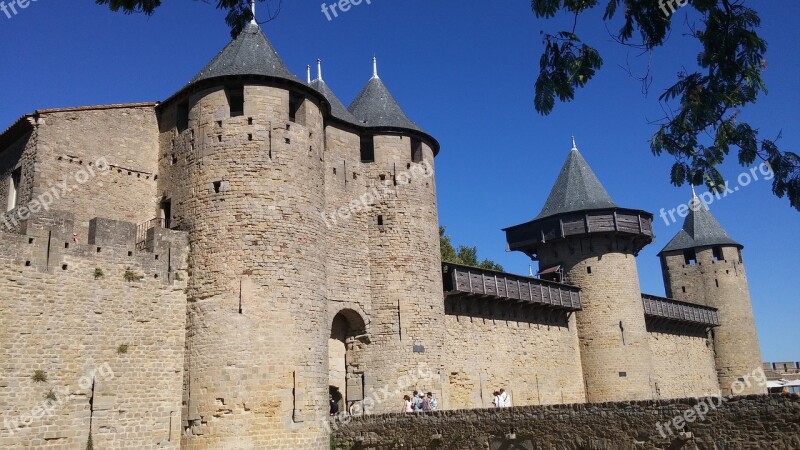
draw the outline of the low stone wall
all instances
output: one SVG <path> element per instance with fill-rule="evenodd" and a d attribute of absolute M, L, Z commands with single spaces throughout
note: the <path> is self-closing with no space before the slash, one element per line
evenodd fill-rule
<path fill-rule="evenodd" d="M 725 398 L 696 399 L 546 406 L 532 406 L 497 410 L 493 409 L 441 411 L 431 413 L 378 415 L 360 417 L 334 427 L 331 448 L 368 450 L 407 449 L 497 450 L 526 449 L 580 450 L 677 449 L 698 450 L 771 449 L 800 449 L 800 395 L 772 395 Z M 703 421 L 696 415 L 705 411 Z"/>

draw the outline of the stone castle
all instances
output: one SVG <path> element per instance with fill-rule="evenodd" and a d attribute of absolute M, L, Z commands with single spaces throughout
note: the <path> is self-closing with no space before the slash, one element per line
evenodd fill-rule
<path fill-rule="evenodd" d="M 492 390 L 505 386 L 515 406 L 680 398 L 714 393 L 749 394 L 767 392 L 747 377 L 762 365 L 740 244 L 731 239 L 706 209 L 695 201 L 681 231 L 660 253 L 668 298 L 641 294 L 635 255 L 654 239 L 651 213 L 616 206 L 574 145 L 540 214 L 530 222 L 505 229 L 510 250 L 521 251 L 540 263 L 540 276 L 533 278 L 441 262 L 434 169 L 439 143 L 407 117 L 376 72 L 347 109 L 320 77 L 304 82 L 290 73 L 257 24 L 249 24 L 185 87 L 163 102 L 42 110 L 23 116 L 0 135 L 0 201 L 8 206 L 0 236 L 0 394 L 1 448 L 84 448 L 91 439 L 95 448 L 252 449 L 321 449 L 329 447 L 329 393 L 341 399 L 343 409 L 371 413 L 399 412 L 402 395 L 414 389 L 434 392 L 445 410 L 491 407 Z"/>

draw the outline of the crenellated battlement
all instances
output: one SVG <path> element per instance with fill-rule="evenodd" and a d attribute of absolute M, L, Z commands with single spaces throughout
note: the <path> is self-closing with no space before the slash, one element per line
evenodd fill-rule
<path fill-rule="evenodd" d="M 137 224 L 100 218 L 91 219 L 89 229 L 89 236 L 81 236 L 76 233 L 73 216 L 70 212 L 52 210 L 22 222 L 19 233 L 0 232 L 0 264 L 14 264 L 33 270 L 55 274 L 71 274 L 78 270 L 102 271 L 104 277 L 128 274 L 128 279 L 155 280 L 165 285 L 183 281 L 188 277 L 187 270 L 188 245 L 186 241 L 186 233 L 157 227 L 147 229 L 142 242 L 137 242 Z"/>

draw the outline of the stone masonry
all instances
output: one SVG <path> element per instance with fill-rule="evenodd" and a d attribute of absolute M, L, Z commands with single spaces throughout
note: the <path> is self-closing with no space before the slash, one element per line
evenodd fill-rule
<path fill-rule="evenodd" d="M 574 147 L 544 209 L 534 221 L 507 230 L 511 247 L 536 259 L 550 284 L 523 300 L 520 286 L 528 277 L 499 282 L 512 275 L 493 271 L 480 275 L 482 292 L 449 292 L 440 256 L 435 164 L 440 144 L 407 117 L 373 67 L 373 76 L 347 109 L 320 78 L 303 82 L 290 73 L 258 26 L 251 23 L 185 86 L 163 102 L 39 110 L 24 116 L 0 134 L 0 204 L 7 206 L 0 228 L 0 447 L 33 449 L 84 448 L 90 440 L 99 449 L 329 449 L 332 437 L 346 443 L 393 449 L 407 435 L 483 448 L 497 434 L 555 438 L 567 432 L 563 420 L 588 427 L 568 448 L 611 448 L 614 432 L 645 443 L 644 448 L 666 448 L 644 425 L 684 406 L 684 401 L 658 401 L 737 391 L 739 381 L 761 365 L 741 248 L 700 211 L 661 255 L 669 299 L 656 301 L 684 311 L 645 312 L 635 255 L 653 240 L 651 213 L 617 208 Z M 399 412 L 403 395 L 415 390 L 434 392 L 442 410 L 476 409 L 397 418 L 378 414 Z M 746 397 L 736 408 L 797 426 L 775 407 L 797 412 L 797 399 Z M 492 405 L 492 391 L 504 387 L 518 412 L 479 411 Z M 629 430 L 598 431 L 606 415 L 634 423 Z M 339 403 L 341 415 L 330 422 L 329 394 Z M 756 436 L 792 444 L 772 429 Z M 731 415 L 721 412 L 716 422 L 729 429 Z M 716 319 L 698 319 L 697 304 Z M 341 427 L 354 414 L 372 416 Z M 698 237 L 705 225 L 713 226 L 708 239 Z M 761 386 L 748 386 L 744 393 L 763 393 Z M 611 407 L 607 401 L 636 401 Z M 685 263 L 690 249 L 697 264 Z"/>

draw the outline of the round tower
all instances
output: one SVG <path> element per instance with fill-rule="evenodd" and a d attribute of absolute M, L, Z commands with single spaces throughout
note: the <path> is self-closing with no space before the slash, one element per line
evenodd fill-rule
<path fill-rule="evenodd" d="M 761 357 L 745 268 L 742 256 L 742 245 L 730 238 L 708 209 L 695 195 L 692 200 L 683 227 L 659 254 L 662 266 L 667 296 L 676 299 L 717 308 L 720 325 L 711 332 L 720 389 L 724 395 L 764 394 L 768 391 L 765 386 L 759 384 L 753 376 L 761 367 Z"/>
<path fill-rule="evenodd" d="M 442 349 L 444 337 L 444 309 L 439 242 L 439 228 L 434 171 L 434 158 L 439 149 L 439 143 L 409 119 L 378 75 L 377 62 L 373 58 L 373 76 L 351 104 L 349 110 L 365 129 L 361 137 L 361 163 L 367 174 L 368 191 L 376 193 L 369 230 L 371 302 L 372 312 L 372 350 L 369 358 L 372 371 L 364 374 L 367 391 L 409 380 L 409 385 L 402 388 L 434 391 L 442 399 L 441 386 L 438 376 L 442 368 Z M 373 412 L 394 412 L 395 406 L 391 400 L 377 404 Z"/>
<path fill-rule="evenodd" d="M 161 121 L 163 154 L 160 186 L 170 211 L 170 226 L 187 230 L 190 238 L 185 385 L 182 449 L 328 449 L 327 424 L 327 319 L 324 248 L 323 123 L 324 98 L 290 73 L 258 26 L 252 22 L 183 89 L 162 105 Z"/>
<path fill-rule="evenodd" d="M 653 240 L 652 215 L 643 211 L 620 208 L 615 204 L 573 143 L 573 147 L 540 214 L 531 221 L 505 230 L 510 250 L 522 251 L 539 262 L 540 274 L 580 287 L 583 309 L 575 314 L 580 342 L 581 358 L 588 402 L 599 402 L 652 399 L 653 395 L 650 377 L 652 366 L 636 260 L 637 253 Z"/>

